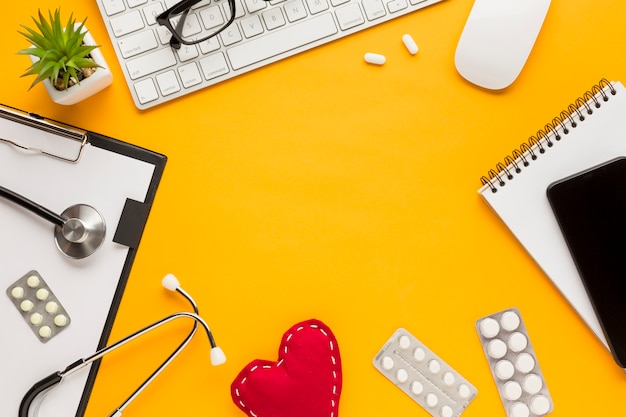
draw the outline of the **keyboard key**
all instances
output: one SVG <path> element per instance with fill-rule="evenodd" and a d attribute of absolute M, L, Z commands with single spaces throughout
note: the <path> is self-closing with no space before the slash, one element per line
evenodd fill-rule
<path fill-rule="evenodd" d="M 175 73 L 173 70 L 171 70 L 164 73 L 157 75 L 156 80 L 160 91 L 163 96 L 166 96 L 177 92 L 181 90 L 180 86 Z"/>
<path fill-rule="evenodd" d="M 126 64 L 130 78 L 134 80 L 139 78 L 156 72 L 169 67 L 175 65 L 177 61 L 171 48 L 167 47 L 129 61 Z"/>
<path fill-rule="evenodd" d="M 388 7 L 390 13 L 395 13 L 408 7 L 408 4 L 406 0 L 394 0 L 387 3 L 387 7 Z"/>
<path fill-rule="evenodd" d="M 145 26 L 139 10 L 135 10 L 129 13 L 112 18 L 110 21 L 111 26 L 115 36 L 119 37 L 137 31 L 141 29 Z"/>
<path fill-rule="evenodd" d="M 249 13 L 254 13 L 261 10 L 265 9 L 267 6 L 267 2 L 263 0 L 244 0 L 246 6 Z"/>
<path fill-rule="evenodd" d="M 122 39 L 118 43 L 120 51 L 125 58 L 128 58 L 158 47 L 158 43 L 154 34 L 150 29 L 150 31 L 140 32 Z"/>
<path fill-rule="evenodd" d="M 327 0 L 306 0 L 307 5 L 311 14 L 315 14 L 328 10 L 329 6 Z"/>
<path fill-rule="evenodd" d="M 225 74 L 230 71 L 223 53 L 220 52 L 201 59 L 200 63 L 202 70 L 204 76 L 206 80 L 212 79 Z"/>
<path fill-rule="evenodd" d="M 158 38 L 162 45 L 169 44 L 170 40 L 172 36 L 170 31 L 164 26 L 159 25 L 155 28 L 157 33 Z"/>
<path fill-rule="evenodd" d="M 195 4 L 190 8 L 194 10 L 208 5 L 209 3 L 210 5 L 211 0 L 203 0 Z M 174 3 L 177 3 L 181 0 L 175 0 Z M 168 8 L 170 7 L 172 6 L 168 6 Z M 170 1 L 172 0 L 167 0 Z M 419 0 L 422 1 L 424 0 Z"/>
<path fill-rule="evenodd" d="M 239 0 L 234 0 L 236 5 L 235 8 L 235 18 L 239 18 L 245 15 L 245 10 Z M 225 17 L 228 19 L 230 18 L 230 6 L 227 2 L 223 2 L 222 5 Z"/>
<path fill-rule="evenodd" d="M 201 83 L 202 81 L 202 77 L 195 62 L 193 62 L 183 66 L 178 69 L 180 77 L 184 87 L 188 88 Z"/>
<path fill-rule="evenodd" d="M 242 40 L 243 38 L 237 24 L 233 24 L 228 27 L 222 32 L 218 35 L 221 37 L 224 46 L 229 46 L 234 44 Z"/>
<path fill-rule="evenodd" d="M 280 8 L 273 8 L 261 14 L 268 30 L 272 30 L 285 25 L 286 22 Z"/>
<path fill-rule="evenodd" d="M 357 26 L 363 24 L 365 20 L 358 4 L 356 3 L 351 3 L 351 4 L 338 8 L 335 12 L 339 25 L 342 30 L 346 30 Z"/>
<path fill-rule="evenodd" d="M 189 14 L 185 20 L 182 33 L 184 38 L 190 38 L 200 33 L 202 30 L 197 14 Z"/>
<path fill-rule="evenodd" d="M 152 79 L 148 78 L 148 79 L 135 83 L 134 86 L 138 99 L 141 104 L 144 104 L 158 99 L 159 95 Z"/>
<path fill-rule="evenodd" d="M 386 15 L 386 11 L 384 6 L 381 0 L 363 0 L 362 3 L 367 19 L 371 21 L 382 17 Z"/>
<path fill-rule="evenodd" d="M 147 0 L 127 0 L 128 6 L 131 8 L 133 8 L 147 3 L 149 1 Z"/>
<path fill-rule="evenodd" d="M 181 62 L 185 62 L 195 58 L 199 56 L 198 50 L 196 46 L 194 45 L 181 45 L 180 49 L 176 50 L 176 52 Z"/>
<path fill-rule="evenodd" d="M 203 24 L 206 29 L 209 29 L 223 25 L 225 22 L 224 18 L 218 6 L 212 6 L 199 12 Z"/>
<path fill-rule="evenodd" d="M 143 8 L 143 12 L 146 19 L 148 25 L 152 25 L 156 24 L 156 17 L 164 11 L 163 7 L 160 2 L 155 2 Z"/>
<path fill-rule="evenodd" d="M 246 38 L 250 38 L 258 35 L 264 32 L 263 27 L 259 15 L 253 15 L 241 21 L 241 26 L 243 31 Z"/>
<path fill-rule="evenodd" d="M 199 44 L 200 49 L 201 53 L 205 55 L 209 53 L 217 50 L 221 48 L 219 42 L 216 37 L 213 37 Z"/>
<path fill-rule="evenodd" d="M 105 11 L 105 13 L 109 16 L 122 12 L 125 10 L 125 6 L 123 0 L 103 0 L 102 3 L 104 7 Z"/>
<path fill-rule="evenodd" d="M 302 0 L 292 0 L 284 5 L 284 9 L 286 13 L 287 18 L 290 22 L 294 22 L 298 20 L 304 19 L 307 15 L 305 7 Z"/>
<path fill-rule="evenodd" d="M 314 42 L 337 33 L 337 28 L 331 13 L 326 13 L 305 21 L 301 24 L 284 28 L 253 39 L 246 43 L 234 46 L 227 51 L 229 59 L 234 69 L 240 69 L 247 66 L 261 61 L 266 58 L 275 56 L 306 44 Z"/>

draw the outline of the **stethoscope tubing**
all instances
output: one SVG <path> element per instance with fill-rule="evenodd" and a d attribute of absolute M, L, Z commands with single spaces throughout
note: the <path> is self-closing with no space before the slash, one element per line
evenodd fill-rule
<path fill-rule="evenodd" d="M 46 220 L 58 226 L 63 226 L 67 220 L 66 218 L 46 208 L 23 196 L 4 187 L 0 186 L 0 196 L 1 196 L 18 205 L 28 210 Z"/>
<path fill-rule="evenodd" d="M 180 287 L 175 290 L 185 297 L 192 304 L 194 312 L 179 312 L 171 314 L 101 349 L 88 357 L 80 359 L 68 366 L 63 371 L 58 371 L 35 383 L 25 395 L 19 407 L 18 417 L 28 417 L 29 410 L 36 397 L 58 385 L 64 378 L 76 372 L 101 358 L 111 352 L 155 329 L 180 318 L 190 318 L 194 320 L 193 328 L 181 343 L 155 371 L 108 417 L 120 417 L 123 411 L 180 353 L 188 344 L 194 336 L 199 325 L 203 327 L 208 337 L 212 348 L 217 347 L 209 326 L 198 314 L 198 309 L 193 299 Z"/>
<path fill-rule="evenodd" d="M 187 336 L 179 345 L 157 369 L 111 414 L 110 417 L 119 417 L 125 408 L 141 394 L 153 380 L 157 378 L 160 373 L 168 366 L 189 343 L 196 333 L 198 326 L 198 322 L 194 320 L 193 327 Z M 193 299 L 190 295 L 180 288 L 175 290 L 188 300 L 192 306 L 195 314 L 198 315 L 199 313 L 198 307 Z M 212 333 L 210 333 L 210 339 L 212 339 Z"/>

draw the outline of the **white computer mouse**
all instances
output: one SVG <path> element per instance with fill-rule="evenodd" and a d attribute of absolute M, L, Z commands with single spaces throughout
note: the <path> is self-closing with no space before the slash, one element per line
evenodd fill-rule
<path fill-rule="evenodd" d="M 493 90 L 498 90 L 508 87 L 518 76 L 526 62 L 541 28 L 550 5 L 550 0 L 476 0 L 466 23 L 456 49 L 455 58 L 455 64 L 458 71 L 465 79 L 479 86 Z"/>

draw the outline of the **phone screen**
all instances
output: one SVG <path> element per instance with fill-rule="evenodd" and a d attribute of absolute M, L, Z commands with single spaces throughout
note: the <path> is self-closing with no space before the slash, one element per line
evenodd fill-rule
<path fill-rule="evenodd" d="M 551 184 L 547 191 L 548 198 L 608 342 L 611 351 L 616 361 L 622 368 L 626 368 L 626 158 L 621 157 Z"/>

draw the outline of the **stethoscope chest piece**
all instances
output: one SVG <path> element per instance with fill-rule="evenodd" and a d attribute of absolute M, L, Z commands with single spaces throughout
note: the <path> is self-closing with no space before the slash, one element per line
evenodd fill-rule
<path fill-rule="evenodd" d="M 60 216 L 66 219 L 62 225 L 56 225 L 54 231 L 54 236 L 56 244 L 60 251 L 67 256 L 74 259 L 82 259 L 91 255 L 97 251 L 104 241 L 106 233 L 106 228 L 104 219 L 99 212 L 89 205 L 81 204 L 77 204 L 66 209 Z"/>

